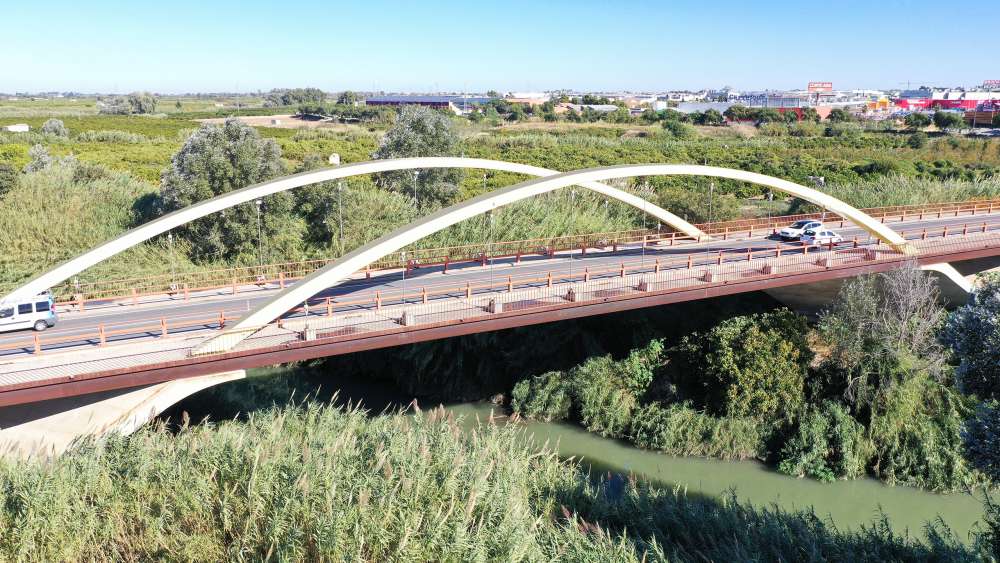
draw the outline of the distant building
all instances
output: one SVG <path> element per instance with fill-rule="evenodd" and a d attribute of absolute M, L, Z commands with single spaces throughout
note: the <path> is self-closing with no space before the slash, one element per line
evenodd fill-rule
<path fill-rule="evenodd" d="M 461 113 L 469 107 L 484 104 L 492 98 L 449 95 L 380 95 L 378 96 L 371 96 L 365 99 L 365 106 L 391 106 L 396 107 L 408 105 L 415 105 Z"/>
<path fill-rule="evenodd" d="M 542 92 L 511 92 L 503 99 L 510 103 L 515 103 L 525 105 L 540 105 L 550 101 L 551 97 L 549 94 Z"/>
<path fill-rule="evenodd" d="M 31 127 L 27 124 L 13 124 L 9 125 L 3 127 L 4 130 L 8 132 L 17 132 L 15 133 L 29 132 Z"/>
<path fill-rule="evenodd" d="M 599 113 L 608 113 L 613 112 L 619 109 L 619 106 L 610 104 L 581 104 L 563 103 L 558 106 L 567 110 L 571 109 L 578 112 L 583 112 L 586 108 Z"/>

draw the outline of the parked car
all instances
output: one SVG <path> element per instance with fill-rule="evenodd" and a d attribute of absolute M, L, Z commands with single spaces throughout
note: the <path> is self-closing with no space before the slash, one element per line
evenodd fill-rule
<path fill-rule="evenodd" d="M 777 233 L 782 240 L 798 240 L 806 230 L 811 230 L 824 229 L 823 225 L 820 221 L 814 220 L 800 220 L 787 227 L 782 229 Z"/>
<path fill-rule="evenodd" d="M 53 300 L 51 294 L 45 293 L 32 298 L 9 304 L 0 305 L 0 332 L 4 332 L 32 328 L 37 331 L 43 331 L 55 325 L 57 321 Z"/>
<path fill-rule="evenodd" d="M 815 245 L 836 244 L 844 241 L 840 235 L 833 231 L 825 228 L 814 230 L 808 230 L 804 232 L 800 238 L 802 243 L 810 245 Z"/>

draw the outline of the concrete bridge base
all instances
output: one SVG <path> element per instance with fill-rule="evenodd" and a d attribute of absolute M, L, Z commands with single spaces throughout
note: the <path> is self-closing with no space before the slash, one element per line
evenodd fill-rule
<path fill-rule="evenodd" d="M 16 457 L 47 457 L 61 454 L 77 440 L 86 436 L 104 436 L 111 433 L 130 434 L 179 401 L 199 391 L 218 384 L 246 377 L 243 370 L 182 379 L 136 388 L 104 392 L 0 408 L 0 454 Z"/>

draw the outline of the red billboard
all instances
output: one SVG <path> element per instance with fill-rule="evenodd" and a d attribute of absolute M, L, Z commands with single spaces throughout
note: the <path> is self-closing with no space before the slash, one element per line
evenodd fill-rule
<path fill-rule="evenodd" d="M 809 82 L 808 85 L 807 91 L 811 93 L 832 92 L 833 90 L 832 82 Z"/>

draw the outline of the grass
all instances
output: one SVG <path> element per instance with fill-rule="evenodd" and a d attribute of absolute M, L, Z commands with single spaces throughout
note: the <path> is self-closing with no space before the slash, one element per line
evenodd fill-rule
<path fill-rule="evenodd" d="M 80 445 L 69 453 L 49 462 L 0 461 L 0 560 L 177 561 L 233 560 L 474 561 L 739 561 L 762 560 L 831 561 L 972 561 L 975 555 L 940 524 L 929 524 L 923 540 L 894 534 L 882 520 L 856 533 L 842 532 L 808 512 L 786 512 L 776 508 L 754 509 L 731 496 L 722 502 L 617 476 L 598 480 L 588 478 L 574 462 L 559 461 L 553 452 L 534 450 L 516 425 L 482 424 L 469 431 L 439 410 L 407 416 L 389 415 L 370 417 L 359 411 L 310 404 L 258 412 L 243 420 L 184 427 L 173 433 L 161 424 L 130 437 Z"/>

